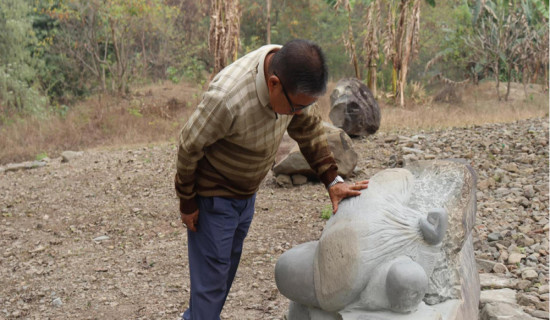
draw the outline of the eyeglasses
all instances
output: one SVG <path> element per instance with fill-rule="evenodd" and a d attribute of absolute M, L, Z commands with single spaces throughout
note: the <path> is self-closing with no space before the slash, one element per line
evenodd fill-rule
<path fill-rule="evenodd" d="M 283 84 L 282 83 L 281 79 L 274 71 L 274 75 L 278 77 L 284 94 L 290 107 L 291 113 L 295 113 L 297 112 L 305 109 L 316 103 L 316 101 L 310 104 L 303 106 L 304 105 L 299 105 L 295 107 L 288 95 L 286 90 Z"/>

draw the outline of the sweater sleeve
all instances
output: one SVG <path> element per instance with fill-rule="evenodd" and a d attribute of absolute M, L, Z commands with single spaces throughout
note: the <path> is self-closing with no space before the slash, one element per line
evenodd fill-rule
<path fill-rule="evenodd" d="M 180 212 L 186 214 L 190 214 L 198 209 L 195 199 L 196 195 L 196 171 L 198 162 L 204 155 L 204 148 L 223 138 L 230 129 L 232 116 L 224 101 L 223 95 L 218 91 L 213 90 L 205 93 L 201 102 L 195 111 L 188 120 L 182 129 L 179 138 L 179 143 L 177 155 L 177 172 L 175 176 L 175 187 L 177 196 L 180 198 Z"/>
<path fill-rule="evenodd" d="M 296 141 L 304 157 L 323 183 L 327 186 L 336 178 L 338 168 L 333 155 L 329 147 L 321 116 L 320 116 L 318 104 L 316 104 L 303 113 L 294 115 L 287 129 L 289 136 Z"/>

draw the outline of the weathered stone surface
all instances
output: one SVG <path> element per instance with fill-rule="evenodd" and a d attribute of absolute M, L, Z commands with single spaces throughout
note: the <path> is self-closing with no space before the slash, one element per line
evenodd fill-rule
<path fill-rule="evenodd" d="M 21 170 L 27 170 L 42 167 L 47 165 L 47 163 L 43 161 L 27 161 L 27 162 L 7 164 L 0 172 L 2 171 L 9 172 L 13 172 Z"/>
<path fill-rule="evenodd" d="M 83 155 L 83 152 L 81 151 L 77 152 L 73 151 L 65 151 L 61 153 L 62 161 L 63 162 L 68 162 Z"/>
<path fill-rule="evenodd" d="M 292 185 L 292 180 L 290 176 L 285 174 L 281 174 L 276 177 L 276 182 L 279 186 L 284 187 L 291 187 Z"/>
<path fill-rule="evenodd" d="M 299 246 L 286 252 L 280 257 L 275 270 L 276 282 L 281 293 L 303 307 L 294 305 L 288 315 L 288 320 L 303 319 L 314 319 L 311 312 L 322 313 L 330 319 L 337 312 L 344 319 L 362 319 L 363 311 L 385 310 L 404 319 L 441 319 L 442 313 L 435 307 L 447 301 L 454 301 L 444 319 L 477 319 L 480 287 L 478 273 L 473 251 L 472 229 L 475 218 L 475 174 L 472 169 L 462 163 L 449 161 L 420 161 L 404 169 L 390 169 L 382 171 L 371 178 L 369 186 L 360 196 L 347 199 L 340 204 L 338 212 L 327 223 L 320 240 Z M 419 302 L 423 296 L 431 316 L 419 317 Z M 292 314 L 308 315 L 298 317 Z"/>
<path fill-rule="evenodd" d="M 503 264 L 501 263 L 496 263 L 493 268 L 493 272 L 498 273 L 500 273 L 505 274 L 509 272 L 508 268 Z"/>
<path fill-rule="evenodd" d="M 374 97 L 366 85 L 356 78 L 346 78 L 339 80 L 330 96 L 331 104 L 331 110 L 329 116 L 332 122 L 336 127 L 341 128 L 350 136 L 365 136 L 376 133 L 380 125 L 381 116 L 379 107 Z"/>
<path fill-rule="evenodd" d="M 292 175 L 292 181 L 293 185 L 302 185 L 306 183 L 307 183 L 308 180 L 307 177 L 299 174 L 295 174 L 297 175 Z"/>
<path fill-rule="evenodd" d="M 476 260 L 477 266 L 479 271 L 485 273 L 490 273 L 493 269 L 497 262 L 490 260 L 483 259 L 477 258 Z"/>
<path fill-rule="evenodd" d="M 500 303 L 517 304 L 516 295 L 516 291 L 508 288 L 501 289 L 487 290 L 482 290 L 480 296 L 480 301 L 481 305 L 488 303 Z"/>
<path fill-rule="evenodd" d="M 500 320 L 504 319 L 511 320 L 534 320 L 536 319 L 523 311 L 517 306 L 512 305 L 507 303 L 496 303 L 487 303 L 481 311 L 480 316 L 480 320 Z"/>
<path fill-rule="evenodd" d="M 516 286 L 518 281 L 519 280 L 507 277 L 491 274 L 479 274 L 481 288 L 487 288 L 496 289 L 507 288 L 514 289 Z"/>
<path fill-rule="evenodd" d="M 324 124 L 329 146 L 334 156 L 338 166 L 338 173 L 345 178 L 351 175 L 357 164 L 358 159 L 357 154 L 353 148 L 353 143 L 350 137 L 341 129 L 335 127 L 330 124 L 325 122 Z M 285 174 L 290 176 L 298 174 L 313 178 L 317 178 L 316 174 L 311 168 L 300 151 L 296 142 L 292 142 L 294 143 L 287 156 L 278 156 L 281 160 L 274 165 L 273 170 L 275 175 Z M 283 144 L 283 148 L 288 149 L 289 142 L 287 138 L 283 138 L 283 141 L 287 141 Z"/>
<path fill-rule="evenodd" d="M 540 319 L 550 319 L 550 315 L 548 311 L 536 310 L 528 310 L 528 313 L 534 317 Z"/>

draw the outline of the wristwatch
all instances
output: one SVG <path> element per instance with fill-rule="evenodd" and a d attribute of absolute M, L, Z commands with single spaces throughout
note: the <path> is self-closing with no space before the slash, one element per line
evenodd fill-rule
<path fill-rule="evenodd" d="M 344 180 L 341 176 L 337 175 L 335 179 L 327 186 L 327 190 L 331 188 L 333 186 L 339 183 L 343 183 L 344 181 Z"/>

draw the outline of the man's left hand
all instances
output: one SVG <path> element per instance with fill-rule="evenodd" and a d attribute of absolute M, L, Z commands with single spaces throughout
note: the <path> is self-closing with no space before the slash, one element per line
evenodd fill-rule
<path fill-rule="evenodd" d="M 346 183 L 338 183 L 333 186 L 328 190 L 330 199 L 332 203 L 333 211 L 334 215 L 338 209 L 339 202 L 348 197 L 357 196 L 361 194 L 360 190 L 368 188 L 369 180 L 364 180 L 351 185 Z"/>

